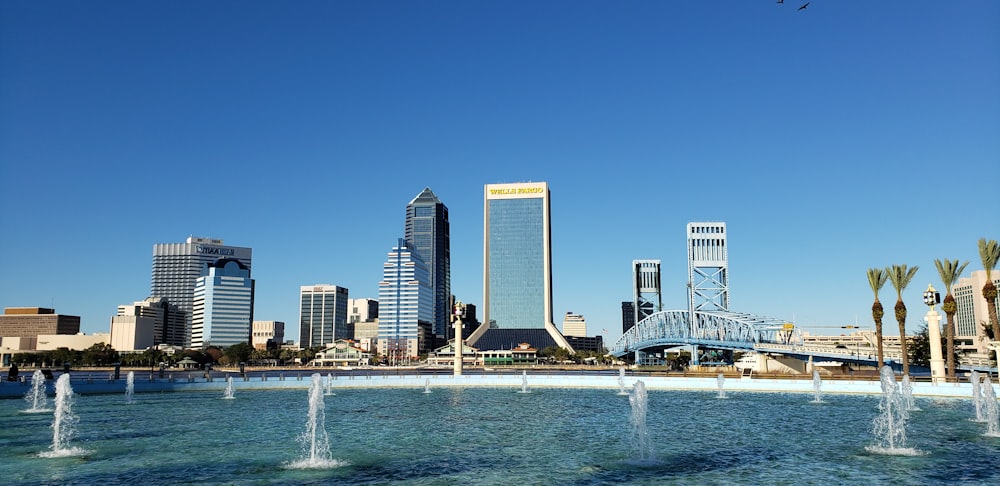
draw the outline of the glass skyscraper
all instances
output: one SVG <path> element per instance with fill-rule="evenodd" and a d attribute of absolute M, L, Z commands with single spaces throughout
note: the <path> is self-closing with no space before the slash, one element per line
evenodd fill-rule
<path fill-rule="evenodd" d="M 378 331 L 378 349 L 380 354 L 387 356 L 393 365 L 418 357 L 421 348 L 419 327 L 421 323 L 429 324 L 432 317 L 432 294 L 428 279 L 428 271 L 419 254 L 407 245 L 406 240 L 400 239 L 397 245 L 389 252 L 387 260 L 383 266 L 383 280 L 379 282 Z"/>
<path fill-rule="evenodd" d="M 429 284 L 432 291 L 432 333 L 442 338 L 447 338 L 451 335 L 450 320 L 451 311 L 450 306 L 451 291 L 450 282 L 450 231 L 448 215 L 448 209 L 429 188 L 426 188 L 406 206 L 405 239 L 408 246 L 417 252 L 427 268 Z"/>
<path fill-rule="evenodd" d="M 558 346 L 572 349 L 553 324 L 552 295 L 550 201 L 550 193 L 546 182 L 531 183 L 489 184 L 484 187 L 484 308 L 483 325 L 468 338 L 472 346 L 491 329 L 544 329 Z M 537 347 L 543 343 L 533 342 Z"/>
<path fill-rule="evenodd" d="M 330 345 L 337 339 L 353 339 L 353 332 L 349 329 L 347 320 L 348 308 L 348 289 L 334 285 L 324 284 L 300 287 L 300 331 L 299 338 L 301 347 L 306 348 Z"/>
<path fill-rule="evenodd" d="M 252 248 L 226 246 L 222 239 L 188 237 L 185 243 L 177 243 L 155 244 L 153 249 L 152 275 L 150 296 L 154 298 L 165 298 L 169 304 L 175 305 L 186 314 L 184 329 L 178 333 L 171 329 L 165 333 L 166 343 L 171 345 L 190 346 L 194 292 L 197 279 L 207 272 L 208 266 L 223 258 L 235 259 L 249 271 L 251 270 Z"/>

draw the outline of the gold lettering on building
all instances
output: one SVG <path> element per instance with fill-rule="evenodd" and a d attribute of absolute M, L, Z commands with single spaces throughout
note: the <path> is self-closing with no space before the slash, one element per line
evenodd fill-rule
<path fill-rule="evenodd" d="M 544 192 L 544 187 L 523 187 L 521 188 L 493 189 L 490 189 L 489 191 L 491 195 L 507 195 L 530 194 L 539 194 Z"/>

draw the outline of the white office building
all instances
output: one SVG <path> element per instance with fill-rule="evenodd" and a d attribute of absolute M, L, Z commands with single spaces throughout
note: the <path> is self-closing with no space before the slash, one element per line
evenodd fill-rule
<path fill-rule="evenodd" d="M 348 323 L 355 324 L 361 322 L 370 322 L 378 319 L 378 301 L 370 298 L 359 298 L 357 299 L 348 299 L 348 306 L 349 312 Z"/>
<path fill-rule="evenodd" d="M 280 321 L 272 321 L 252 321 L 251 345 L 256 349 L 267 350 L 269 340 L 275 348 L 280 347 L 284 340 L 284 335 L 285 323 Z"/>
<path fill-rule="evenodd" d="M 182 346 L 190 345 L 195 284 L 199 277 L 205 274 L 207 266 L 220 259 L 227 258 L 238 260 L 249 272 L 251 268 L 252 248 L 228 246 L 221 239 L 205 238 L 191 236 L 183 243 L 173 243 L 155 244 L 153 248 L 152 278 L 150 296 L 166 298 L 171 303 L 186 313 L 186 319 L 183 339 L 171 335 L 166 344 Z"/>
<path fill-rule="evenodd" d="M 587 337 L 586 321 L 583 315 L 578 315 L 571 312 L 567 312 L 564 317 L 562 334 L 565 336 L 582 337 Z"/>
<path fill-rule="evenodd" d="M 957 306 L 957 311 L 955 315 L 955 336 L 959 350 L 965 350 L 980 356 L 967 356 L 973 360 L 978 359 L 986 360 L 990 354 L 986 345 L 989 342 L 983 326 L 990 326 L 989 305 L 982 293 L 982 289 L 986 282 L 986 270 L 973 271 L 969 278 L 960 278 L 952 288 L 952 293 Z M 1000 286 L 1000 271 L 992 272 L 994 285 Z M 1000 311 L 1000 298 L 996 304 Z"/>

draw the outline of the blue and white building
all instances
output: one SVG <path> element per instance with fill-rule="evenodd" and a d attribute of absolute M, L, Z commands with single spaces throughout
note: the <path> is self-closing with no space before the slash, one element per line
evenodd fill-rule
<path fill-rule="evenodd" d="M 429 330 L 433 317 L 433 294 L 429 281 L 429 271 L 418 253 L 403 239 L 399 239 L 397 245 L 389 252 L 387 261 L 383 264 L 383 278 L 379 285 L 378 354 L 387 357 L 391 364 L 404 363 L 417 357 L 422 349 L 426 347 L 426 336 L 424 331 Z"/>
<path fill-rule="evenodd" d="M 220 259 L 225 258 L 237 260 L 250 272 L 252 262 L 252 248 L 225 245 L 222 239 L 195 237 L 187 237 L 185 243 L 172 243 L 154 244 L 150 297 L 166 299 L 168 303 L 175 306 L 186 314 L 182 330 L 168 329 L 163 336 L 164 343 L 179 346 L 190 346 L 193 321 L 192 311 L 194 300 L 194 290 L 197 279 L 204 275 L 208 266 Z"/>
<path fill-rule="evenodd" d="M 191 347 L 195 349 L 203 349 L 209 346 L 225 347 L 240 343 L 250 344 L 251 335 L 251 324 L 253 320 L 254 283 L 250 276 L 250 269 L 235 259 L 225 258 L 208 265 L 204 274 L 196 280 L 194 291 L 191 336 Z"/>

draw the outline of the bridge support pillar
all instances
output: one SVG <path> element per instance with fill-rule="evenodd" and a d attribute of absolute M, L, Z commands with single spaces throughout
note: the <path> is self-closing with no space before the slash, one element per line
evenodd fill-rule
<path fill-rule="evenodd" d="M 691 352 L 691 365 L 696 366 L 700 365 L 700 360 L 698 352 L 698 345 L 690 345 Z"/>

